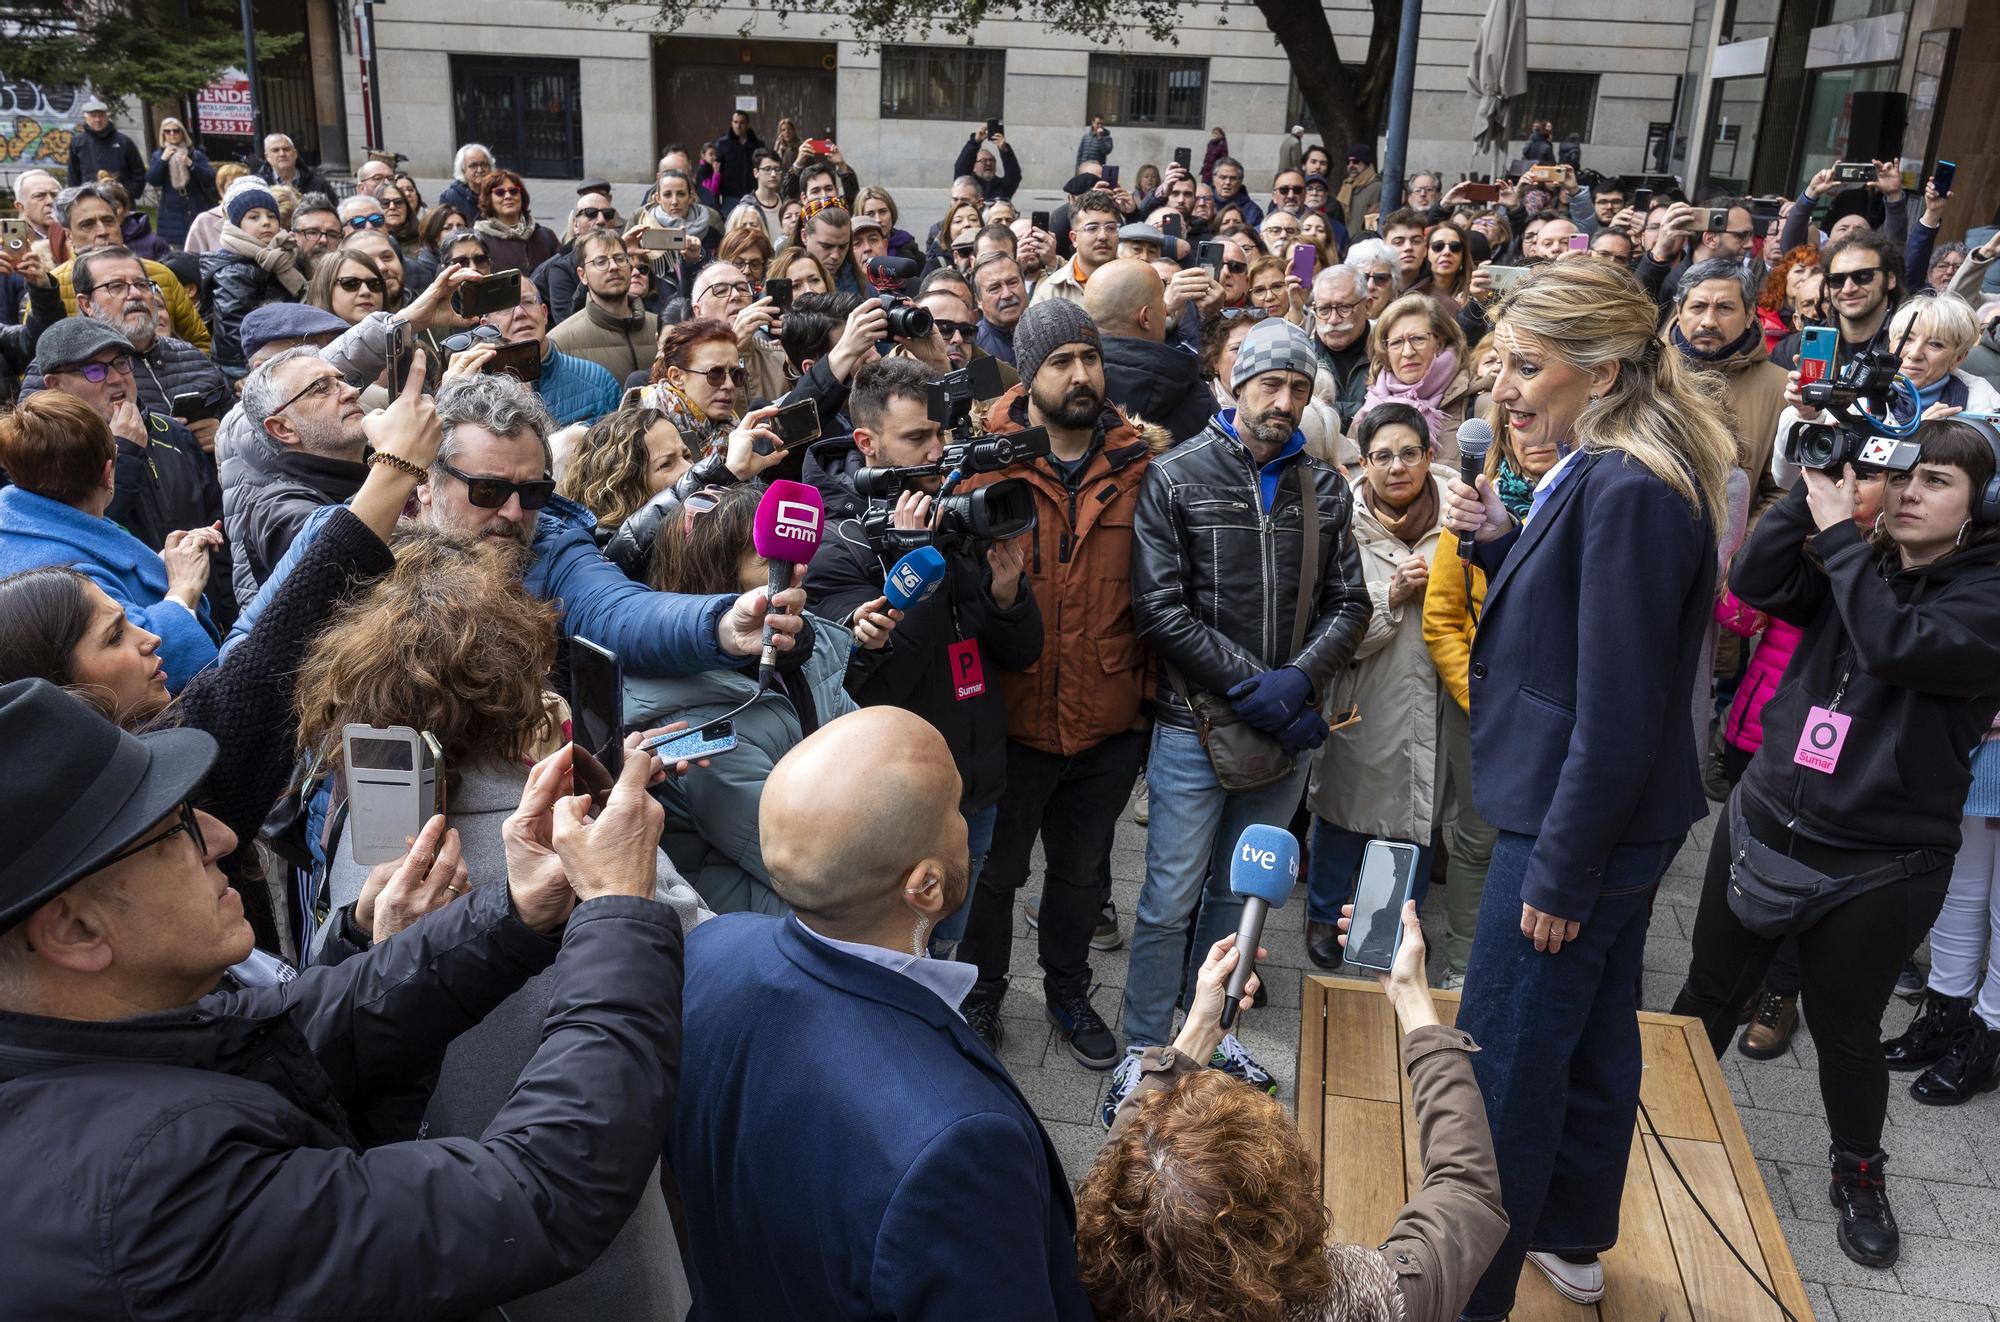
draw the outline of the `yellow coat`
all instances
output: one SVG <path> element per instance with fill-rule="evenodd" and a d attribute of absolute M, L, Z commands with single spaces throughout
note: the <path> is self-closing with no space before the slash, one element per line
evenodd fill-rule
<path fill-rule="evenodd" d="M 1424 639 L 1442 683 L 1461 708 L 1469 710 L 1469 664 L 1476 632 L 1475 613 L 1482 606 L 1487 587 L 1484 572 L 1474 563 L 1460 561 L 1456 535 L 1448 529 L 1441 531 L 1435 549 L 1425 596 L 1422 622 Z M 1471 584 L 1469 604 L 1467 586 L 1468 565 Z"/>
<path fill-rule="evenodd" d="M 173 336 L 191 343 L 205 353 L 212 353 L 210 333 L 195 303 L 179 280 L 169 268 L 153 260 L 141 259 L 149 278 L 159 286 L 171 320 Z M 57 267 L 51 274 L 56 280 L 68 314 L 77 315 L 78 307 L 72 277 L 73 259 Z"/>

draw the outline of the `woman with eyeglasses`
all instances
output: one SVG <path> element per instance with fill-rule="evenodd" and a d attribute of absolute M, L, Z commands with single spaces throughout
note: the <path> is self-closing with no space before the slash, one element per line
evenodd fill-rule
<path fill-rule="evenodd" d="M 1264 315 L 1290 320 L 1303 325 L 1304 313 L 1302 301 L 1294 297 L 1300 287 L 1291 272 L 1287 261 L 1277 256 L 1260 256 L 1250 263 L 1248 271 L 1249 306 Z"/>
<path fill-rule="evenodd" d="M 1312 814 L 1307 923 L 1308 956 L 1322 968 L 1339 968 L 1343 961 L 1336 925 L 1343 905 L 1352 902 L 1364 847 L 1371 837 L 1403 842 L 1417 847 L 1415 902 L 1421 909 L 1429 884 L 1432 830 L 1439 817 L 1437 771 L 1442 743 L 1442 685 L 1425 642 L 1422 615 L 1432 556 L 1442 528 L 1443 478 L 1432 470 L 1432 444 L 1425 416 L 1406 403 L 1380 403 L 1357 422 L 1352 437 L 1361 455 L 1361 475 L 1352 482 L 1355 536 L 1375 614 L 1353 661 L 1337 675 L 1321 706 L 1335 732 L 1316 754 L 1305 802 Z M 1364 713 L 1358 724 L 1340 728 L 1350 711 Z"/>
<path fill-rule="evenodd" d="M 666 790 L 667 823 L 660 843 L 679 871 L 714 912 L 787 913 L 787 907 L 771 889 L 759 850 L 758 805 L 769 770 L 799 741 L 825 723 L 858 708 L 842 685 L 855 648 L 881 649 L 901 616 L 880 597 L 855 612 L 856 619 L 842 625 L 809 613 L 806 619 L 814 634 L 812 645 L 786 654 L 769 689 L 758 686 L 755 658 L 744 658 L 740 668 L 718 668 L 678 678 L 626 679 L 624 718 L 628 728 L 646 728 L 667 720 L 688 722 L 691 729 L 727 715 L 733 722 L 737 745 L 696 776 L 686 777 Z M 660 525 L 653 547 L 649 586 L 676 593 L 736 593 L 766 586 L 769 565 L 753 548 L 752 527 L 765 484 L 753 481 L 726 487 L 704 487 L 688 494 Z"/>
<path fill-rule="evenodd" d="M 159 146 L 153 151 L 145 182 L 158 190 L 160 200 L 157 217 L 157 234 L 164 242 L 180 248 L 195 217 L 219 201 L 214 170 L 205 152 L 193 147 L 184 124 L 178 118 L 168 117 L 159 121 Z"/>
<path fill-rule="evenodd" d="M 534 220 L 530 208 L 530 196 L 520 175 L 509 169 L 495 169 L 485 180 L 479 193 L 479 215 L 474 227 L 487 242 L 495 270 L 518 269 L 526 275 L 558 252 L 561 247 L 553 231 Z"/>
<path fill-rule="evenodd" d="M 1448 219 L 1433 226 L 1426 240 L 1427 259 L 1411 291 L 1424 293 L 1440 301 L 1448 315 L 1455 319 L 1471 297 L 1471 277 L 1474 266 L 1471 240 L 1468 232 Z"/>
<path fill-rule="evenodd" d="M 1434 456 L 1452 464 L 1457 458 L 1456 434 L 1471 399 L 1471 375 L 1463 332 L 1437 299 L 1425 293 L 1411 292 L 1395 300 L 1374 323 L 1370 341 L 1371 369 L 1375 376 L 1355 420 L 1357 426 L 1373 408 L 1390 403 L 1406 403 L 1423 415 Z"/>
<path fill-rule="evenodd" d="M 252 310 L 267 303 L 299 301 L 308 284 L 295 235 L 281 230 L 276 201 L 265 188 L 240 189 L 227 203 L 228 224 L 223 229 L 220 249 L 201 256 L 200 304 L 213 336 L 213 357 L 228 378 L 238 378 L 247 370 L 239 336 L 242 319 Z"/>
<path fill-rule="evenodd" d="M 337 509 L 238 648 L 189 677 L 177 672 L 196 618 L 178 592 L 194 588 L 207 569 L 207 550 L 150 557 L 165 564 L 168 590 L 178 601 L 145 608 L 85 559 L 67 555 L 63 566 L 31 569 L 0 580 L 0 683 L 36 676 L 65 687 L 115 723 L 134 731 L 176 724 L 207 731 L 221 747 L 216 772 L 204 784 L 195 805 L 219 819 L 246 843 L 222 868 L 242 895 L 260 950 L 280 949 L 269 890 L 257 865 L 254 840 L 292 773 L 297 739 L 291 687 L 307 648 L 336 604 L 392 565 L 388 542 L 418 481 L 435 456 L 440 433 L 433 412 L 416 398 L 385 419 L 393 425 L 371 435 L 375 450 L 402 462 L 377 462 L 344 508 Z M 73 440 L 87 430 L 76 410 L 95 419 L 88 407 L 56 391 L 44 391 L 0 424 L 0 455 L 6 455 L 9 436 L 54 424 Z M 24 474 L 50 491 L 55 473 L 5 459 L 19 484 Z"/>

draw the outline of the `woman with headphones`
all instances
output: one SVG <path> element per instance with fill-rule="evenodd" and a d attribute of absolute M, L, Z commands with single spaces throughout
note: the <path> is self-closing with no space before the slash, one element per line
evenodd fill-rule
<path fill-rule="evenodd" d="M 1926 422 L 1915 435 L 1921 451 L 1912 470 L 1891 474 L 1882 514 L 1868 535 L 1854 525 L 1855 473 L 1810 470 L 1763 518 L 1731 569 L 1730 588 L 1743 602 L 1804 630 L 1779 688 L 1763 710 L 1764 739 L 1731 800 L 1710 854 L 1687 979 L 1673 1010 L 1702 1019 L 1719 1056 L 1784 935 L 1798 939 L 1803 1005 L 1812 1030 L 1831 1139 L 1831 1186 L 1840 1248 L 1862 1266 L 1889 1267 L 1899 1255 L 1899 1235 L 1886 1195 L 1881 1144 L 1889 1082 L 1879 1025 L 1904 961 L 1940 912 L 1960 839 L 1973 751 L 2000 712 L 2000 434 L 1985 420 L 1959 418 Z"/>

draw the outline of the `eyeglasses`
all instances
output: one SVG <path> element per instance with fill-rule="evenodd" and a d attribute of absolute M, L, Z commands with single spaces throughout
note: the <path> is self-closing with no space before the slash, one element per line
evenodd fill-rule
<path fill-rule="evenodd" d="M 1429 245 L 1429 251 L 1433 253 L 1445 253 L 1458 254 L 1463 252 L 1463 242 L 1446 240 L 1432 240 Z"/>
<path fill-rule="evenodd" d="M 1843 288 L 1850 280 L 1859 288 L 1865 288 L 1873 284 L 1883 268 L 1876 266 L 1847 272 L 1829 273 L 1824 277 L 1826 286 L 1830 289 L 1837 290 Z"/>
<path fill-rule="evenodd" d="M 1366 282 L 1371 285 L 1390 285 L 1393 281 L 1393 274 L 1381 272 L 1370 272 L 1365 275 Z"/>
<path fill-rule="evenodd" d="M 522 190 L 517 187 L 503 185 L 492 189 L 489 194 L 494 197 L 517 197 L 522 196 Z"/>
<path fill-rule="evenodd" d="M 386 228 L 386 216 L 380 212 L 364 215 L 360 215 L 350 218 L 346 223 L 349 229 L 356 231 L 368 228 Z"/>
<path fill-rule="evenodd" d="M 100 292 L 109 293 L 115 299 L 123 299 L 132 294 L 144 295 L 149 290 L 158 291 L 157 283 L 148 280 L 140 281 L 110 280 L 99 284 L 85 292 L 91 297 Z"/>
<path fill-rule="evenodd" d="M 1427 334 L 1415 334 L 1388 340 L 1385 344 L 1385 348 L 1392 352 L 1406 351 L 1420 353 L 1429 348 L 1435 341 L 1435 337 Z"/>
<path fill-rule="evenodd" d="M 584 264 L 587 268 L 595 270 L 618 269 L 622 270 L 631 268 L 632 258 L 624 253 L 616 253 L 591 258 Z"/>
<path fill-rule="evenodd" d="M 1333 320 L 1345 320 L 1361 309 L 1364 304 L 1356 303 L 1314 303 L 1310 310 L 1319 318 Z"/>
<path fill-rule="evenodd" d="M 385 293 L 385 280 L 375 277 L 339 276 L 333 282 L 340 290 L 351 294 L 356 293 L 365 287 L 380 296 Z"/>
<path fill-rule="evenodd" d="M 753 293 L 751 285 L 745 281 L 724 282 L 718 281 L 706 286 L 703 293 L 704 298 L 714 295 L 726 296 L 742 296 L 747 297 Z"/>
<path fill-rule="evenodd" d="M 741 365 L 731 367 L 716 366 L 702 371 L 691 369 L 683 369 L 692 377 L 700 377 L 713 389 L 720 389 L 726 381 L 740 388 L 746 385 L 748 379 L 747 372 Z"/>
<path fill-rule="evenodd" d="M 574 213 L 577 218 L 590 221 L 602 220 L 615 224 L 620 220 L 619 214 L 615 208 L 580 207 Z"/>
<path fill-rule="evenodd" d="M 447 464 L 440 464 L 445 472 L 466 485 L 468 503 L 483 509 L 499 509 L 506 505 L 510 497 L 518 495 L 522 509 L 526 511 L 540 510 L 555 492 L 556 482 L 547 478 L 517 482 L 495 477 L 484 477 L 467 474 Z"/>
<path fill-rule="evenodd" d="M 340 379 L 336 372 L 317 377 L 275 409 L 269 416 L 274 417 L 308 396 L 319 397 L 327 395 L 337 389 Z"/>
<path fill-rule="evenodd" d="M 1243 274 L 1247 273 L 1249 266 L 1248 262 L 1237 260 L 1223 260 L 1222 265 L 1223 269 L 1233 274 Z"/>
<path fill-rule="evenodd" d="M 297 227 L 293 232 L 302 237 L 314 238 L 327 243 L 337 243 L 343 236 L 342 231 L 338 229 L 331 229 L 320 227 Z"/>
<path fill-rule="evenodd" d="M 486 271 L 491 269 L 491 258 L 483 253 L 457 255 L 447 259 L 445 265 L 456 268 Z"/>
<path fill-rule="evenodd" d="M 192 801 L 183 801 L 178 807 L 176 824 L 151 837 L 143 840 L 101 861 L 93 871 L 101 871 L 125 859 L 147 851 L 185 831 L 194 843 L 199 856 L 206 860 L 207 846 Z"/>
<path fill-rule="evenodd" d="M 124 376 L 132 376 L 133 369 L 129 355 L 122 354 L 107 362 L 94 361 L 84 363 L 68 369 L 92 384 L 101 384 L 114 370 Z"/>
<path fill-rule="evenodd" d="M 1275 299 L 1284 297 L 1288 287 L 1282 283 L 1253 286 L 1249 295 L 1254 299 Z"/>
<path fill-rule="evenodd" d="M 462 353 L 480 344 L 500 344 L 503 337 L 496 328 L 486 325 L 480 325 L 447 337 L 440 342 L 440 347 L 448 354 Z"/>
<path fill-rule="evenodd" d="M 1370 464 L 1382 468 L 1388 468 L 1398 463 L 1407 468 L 1415 466 L 1427 452 L 1423 447 L 1411 446 L 1393 452 L 1385 450 L 1369 452 L 1365 457 Z"/>
<path fill-rule="evenodd" d="M 934 317 L 933 324 L 943 339 L 950 340 L 956 338 L 969 341 L 976 337 L 976 324 Z"/>

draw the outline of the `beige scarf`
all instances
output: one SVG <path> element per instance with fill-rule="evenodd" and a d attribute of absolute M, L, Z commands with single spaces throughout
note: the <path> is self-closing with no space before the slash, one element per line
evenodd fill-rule
<path fill-rule="evenodd" d="M 532 238 L 537 226 L 531 214 L 524 211 L 520 221 L 511 225 L 492 217 L 480 218 L 475 223 L 475 231 L 488 238 L 511 239 L 527 243 Z"/>
<path fill-rule="evenodd" d="M 283 242 L 289 235 L 281 235 L 269 245 L 260 245 L 253 237 L 236 225 L 224 223 L 220 242 L 223 250 L 256 262 L 259 267 L 276 278 L 289 295 L 295 299 L 304 291 L 307 281 L 299 266 L 299 255 L 295 241 Z"/>

